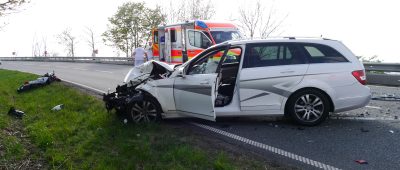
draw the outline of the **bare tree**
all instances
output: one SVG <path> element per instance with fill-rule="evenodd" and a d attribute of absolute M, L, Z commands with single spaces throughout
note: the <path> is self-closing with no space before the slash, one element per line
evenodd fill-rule
<path fill-rule="evenodd" d="M 47 38 L 46 37 L 42 37 L 43 51 L 43 56 L 46 57 L 48 56 L 47 43 Z"/>
<path fill-rule="evenodd" d="M 18 6 L 20 6 L 25 3 L 29 1 L 25 0 L 6 0 L 1 2 L 0 3 L 0 17 L 6 14 L 10 11 L 14 11 Z"/>
<path fill-rule="evenodd" d="M 75 46 L 77 42 L 76 41 L 76 37 L 72 35 L 71 30 L 70 28 L 65 29 L 62 33 L 57 36 L 58 41 L 59 39 L 59 44 L 64 45 L 65 47 L 66 52 L 67 50 L 67 55 L 70 56 L 74 57 L 75 55 Z"/>
<path fill-rule="evenodd" d="M 164 12 L 164 14 L 168 14 L 167 21 L 170 23 L 182 22 L 187 20 L 198 19 L 205 20 L 212 19 L 216 12 L 214 6 L 211 1 L 212 0 L 191 0 L 187 1 L 180 1 L 178 2 L 174 1 L 170 1 L 168 9 L 167 7 L 163 9 L 169 12 Z M 178 8 L 175 7 L 178 6 Z"/>
<path fill-rule="evenodd" d="M 36 33 L 33 38 L 32 45 L 32 56 L 37 57 L 41 56 L 41 46 L 42 44 L 37 40 Z"/>
<path fill-rule="evenodd" d="M 257 1 L 255 8 L 246 8 L 248 9 L 242 8 L 244 7 L 239 8 L 239 22 L 243 24 L 241 25 L 240 25 L 245 31 L 249 33 L 250 38 L 253 38 L 257 27 L 258 26 L 260 21 L 262 18 L 262 6 L 260 1 Z"/>
<path fill-rule="evenodd" d="M 95 36 L 92 28 L 86 27 L 86 31 L 85 31 L 88 37 L 87 36 L 86 41 L 92 52 L 92 55 L 90 56 L 95 57 L 96 57 L 97 52 L 96 45 Z"/>
<path fill-rule="evenodd" d="M 29 0 L 2 0 L 0 3 L 0 17 L 2 17 L 14 11 L 20 6 L 25 3 L 29 2 Z M 0 32 L 8 23 L 6 22 L 4 22 L 0 24 Z"/>
<path fill-rule="evenodd" d="M 256 35 L 256 34 L 261 38 L 269 37 L 270 35 L 278 32 L 282 24 L 286 19 L 288 15 L 287 15 L 282 18 L 276 18 L 276 11 L 274 8 L 273 3 L 268 11 L 267 9 L 266 11 L 266 7 L 262 4 L 260 0 L 255 3 L 253 7 L 248 8 L 244 7 L 240 7 L 239 10 L 239 17 L 238 21 L 242 24 L 240 26 L 248 36 L 249 38 L 253 39 Z"/>

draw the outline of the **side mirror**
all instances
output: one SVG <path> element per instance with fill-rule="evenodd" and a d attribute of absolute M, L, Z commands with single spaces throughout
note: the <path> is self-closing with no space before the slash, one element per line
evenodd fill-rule
<path fill-rule="evenodd" d="M 184 78 L 185 76 L 184 69 L 183 69 L 179 71 L 177 75 L 177 77 L 180 77 Z"/>

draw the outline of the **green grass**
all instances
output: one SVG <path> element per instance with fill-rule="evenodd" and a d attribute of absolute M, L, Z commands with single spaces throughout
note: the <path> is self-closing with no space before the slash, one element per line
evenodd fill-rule
<path fill-rule="evenodd" d="M 195 147 L 183 137 L 174 129 L 162 124 L 124 124 L 113 114 L 107 113 L 101 101 L 93 96 L 89 96 L 66 86 L 61 83 L 54 83 L 50 85 L 23 93 L 17 95 L 16 90 L 22 82 L 36 78 L 36 75 L 0 69 L 0 130 L 7 128 L 14 128 L 15 122 L 20 120 L 10 118 L 7 114 L 8 109 L 15 104 L 16 108 L 26 113 L 21 123 L 31 142 L 42 151 L 41 157 L 46 158 L 49 169 L 171 169 L 242 169 L 242 162 L 236 162 L 222 151 L 217 151 L 218 154 L 212 154 L 205 149 Z M 7 150 L 4 159 L 8 161 L 22 159 L 26 156 L 26 150 L 17 137 L 8 136 L 0 131 L 1 143 Z M 51 111 L 51 108 L 59 104 L 64 104 L 64 109 L 60 111 Z"/>

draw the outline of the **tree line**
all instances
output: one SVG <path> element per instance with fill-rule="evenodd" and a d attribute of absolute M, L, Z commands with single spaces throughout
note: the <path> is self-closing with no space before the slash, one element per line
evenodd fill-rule
<path fill-rule="evenodd" d="M 123 52 L 128 57 L 136 47 L 145 45 L 150 38 L 152 29 L 162 24 L 182 22 L 187 20 L 198 19 L 207 20 L 213 18 L 216 13 L 215 8 L 211 0 L 202 0 L 174 1 L 170 0 L 168 5 L 151 7 L 146 6 L 145 2 L 127 2 L 118 7 L 116 13 L 108 19 L 107 30 L 101 34 L 102 38 L 104 44 L 111 46 Z M 285 18 L 278 20 L 273 16 L 274 12 L 266 13 L 266 7 L 262 4 L 260 0 L 254 5 L 245 8 L 241 7 L 238 12 L 240 17 L 230 20 L 240 22 L 239 26 L 247 37 L 253 38 L 257 31 L 262 38 L 268 36 L 276 32 Z M 75 56 L 75 49 L 79 40 L 72 32 L 71 28 L 67 28 L 59 34 L 55 36 L 59 44 L 63 46 L 68 56 Z M 93 58 L 98 53 L 96 36 L 92 28 L 85 28 L 86 35 L 85 40 L 87 46 L 92 52 Z M 37 41 L 35 37 L 32 46 L 32 56 L 49 56 L 47 48 L 46 38 L 42 38 L 42 42 Z M 19 6 L 29 1 L 25 0 L 9 0 L 4 3 L 0 3 L 0 17 L 15 9 Z M 59 55 L 55 53 L 52 55 Z"/>

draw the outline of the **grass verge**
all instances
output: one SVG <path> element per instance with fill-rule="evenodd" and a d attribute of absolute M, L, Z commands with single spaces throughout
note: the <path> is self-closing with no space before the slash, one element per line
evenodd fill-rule
<path fill-rule="evenodd" d="M 113 114 L 107 113 L 101 101 L 95 97 L 84 94 L 61 83 L 54 83 L 50 85 L 23 93 L 17 95 L 16 90 L 22 82 L 36 78 L 36 75 L 0 69 L 0 169 L 12 165 L 16 167 L 24 165 L 31 167 L 34 165 L 25 162 L 37 162 L 34 167 L 41 169 L 155 169 L 257 169 L 262 167 L 253 161 L 247 160 L 237 161 L 222 151 L 209 152 L 203 148 L 194 146 L 190 137 L 182 135 L 175 129 L 163 124 L 124 124 Z M 13 105 L 26 113 L 22 120 L 16 119 L 7 115 L 8 109 Z M 64 104 L 65 108 L 60 111 L 51 111 L 51 108 L 59 104 Z"/>

